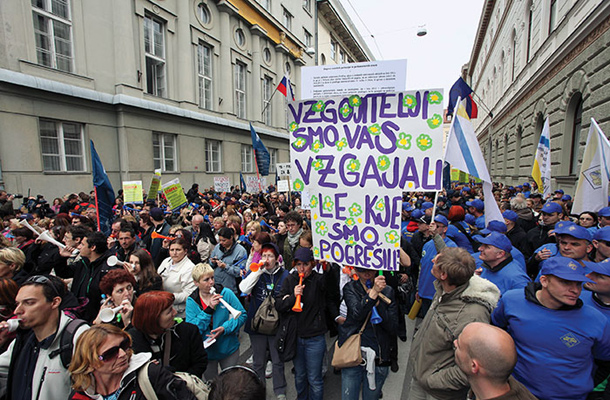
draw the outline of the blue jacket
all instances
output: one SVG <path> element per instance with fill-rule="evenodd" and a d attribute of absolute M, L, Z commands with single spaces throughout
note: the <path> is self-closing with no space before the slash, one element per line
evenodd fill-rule
<path fill-rule="evenodd" d="M 466 249 L 470 254 L 474 254 L 474 250 L 470 241 L 467 236 L 463 233 L 454 225 L 449 225 L 447 231 L 446 235 L 452 239 L 456 244 L 459 247 Z"/>
<path fill-rule="evenodd" d="M 262 273 L 254 287 L 252 288 L 246 323 L 244 329 L 245 332 L 249 334 L 260 334 L 252 330 L 251 326 L 251 322 L 259 308 L 268 295 L 272 293 L 274 297 L 277 297 L 281 291 L 282 285 L 285 279 L 290 274 L 283 268 L 279 268 L 272 274 L 265 272 Z"/>
<path fill-rule="evenodd" d="M 238 292 L 236 278 L 240 278 L 240 270 L 245 267 L 248 256 L 247 252 L 241 245 L 234 243 L 229 249 L 225 250 L 220 244 L 216 245 L 211 253 L 210 258 L 215 258 L 227 264 L 226 268 L 217 267 L 215 262 L 210 261 L 210 263 L 215 270 L 214 275 L 215 283 L 220 283 L 223 287 L 228 288 L 237 294 Z"/>
<path fill-rule="evenodd" d="M 526 288 L 507 291 L 502 297 L 492 315 L 492 323 L 507 330 L 514 339 L 518 356 L 518 361 L 513 374 L 515 378 L 521 382 L 536 396 L 542 400 L 584 400 L 593 388 L 593 374 L 594 358 L 610 361 L 610 322 L 601 313 L 589 306 L 583 306 L 582 301 L 578 301 L 577 305 L 556 310 L 546 308 L 540 304 L 536 298 L 536 291 L 541 289 L 540 283 L 530 283 Z"/>
<path fill-rule="evenodd" d="M 593 292 L 589 290 L 583 289 L 580 298 L 584 304 L 592 307 L 599 311 L 607 317 L 610 321 L 610 306 L 605 305 L 605 304 L 595 297 L 593 297 Z"/>
<path fill-rule="evenodd" d="M 417 291 L 420 297 L 425 298 L 430 300 L 434 297 L 436 290 L 434 287 L 433 282 L 437 279 L 431 274 L 432 266 L 432 260 L 438 253 L 435 245 L 434 240 L 430 240 L 423 246 L 422 257 L 420 264 L 420 271 Z M 444 238 L 444 241 L 447 247 L 458 247 L 450 238 Z"/>
<path fill-rule="evenodd" d="M 510 253 L 513 259 L 522 270 L 524 272 L 526 272 L 526 264 L 525 259 L 522 253 L 518 249 L 513 246 Z M 475 258 L 476 265 L 478 269 L 479 268 L 483 267 L 483 262 L 480 258 L 480 252 L 476 252 L 471 255 Z"/>
<path fill-rule="evenodd" d="M 520 265 L 510 257 L 492 269 L 486 263 L 482 263 L 483 267 L 481 277 L 490 281 L 496 285 L 503 295 L 507 290 L 524 288 L 531 281 Z"/>
<path fill-rule="evenodd" d="M 210 306 L 204 310 L 201 304 L 199 293 L 199 289 L 195 290 L 187 300 L 186 305 L 186 321 L 197 326 L 205 342 L 212 329 L 222 326 L 225 330 L 223 334 L 217 338 L 216 342 L 207 348 L 208 359 L 213 360 L 221 360 L 232 354 L 239 349 L 239 343 L 238 334 L 241 327 L 246 321 L 246 315 L 245 310 L 233 292 L 225 287 L 220 292 L 226 302 L 242 314 L 236 319 L 232 319 L 229 311 L 221 302 L 213 310 Z"/>
<path fill-rule="evenodd" d="M 480 230 L 485 229 L 485 215 L 480 215 L 482 216 L 477 217 L 475 221 L 475 226 Z"/>

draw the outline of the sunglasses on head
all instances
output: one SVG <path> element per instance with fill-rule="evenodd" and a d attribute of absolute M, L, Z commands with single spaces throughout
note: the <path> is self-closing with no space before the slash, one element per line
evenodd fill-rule
<path fill-rule="evenodd" d="M 101 362 L 107 362 L 112 360 L 116 358 L 120 350 L 126 351 L 130 349 L 130 342 L 129 338 L 126 338 L 117 346 L 112 347 L 97 357 Z"/>
<path fill-rule="evenodd" d="M 26 280 L 24 283 L 32 283 L 39 284 L 41 285 L 50 287 L 56 296 L 57 297 L 62 297 L 53 283 L 48 277 L 41 275 L 34 275 Z"/>

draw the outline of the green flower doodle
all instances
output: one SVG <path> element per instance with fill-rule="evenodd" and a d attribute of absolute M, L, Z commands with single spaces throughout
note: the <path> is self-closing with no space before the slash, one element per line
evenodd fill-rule
<path fill-rule="evenodd" d="M 349 218 L 345 220 L 345 224 L 349 227 L 351 227 L 355 225 L 355 221 L 354 218 Z"/>
<path fill-rule="evenodd" d="M 310 200 L 310 204 L 311 208 L 316 208 L 318 204 L 318 197 L 314 195 L 315 196 L 312 196 Z"/>
<path fill-rule="evenodd" d="M 322 148 L 323 150 L 324 146 L 322 142 L 319 141 L 321 140 L 317 140 L 313 142 L 311 146 L 311 150 L 315 153 L 318 153 Z"/>
<path fill-rule="evenodd" d="M 293 183 L 293 189 L 296 191 L 302 191 L 304 188 L 304 184 L 302 180 L 298 179 L 296 179 Z"/>
<path fill-rule="evenodd" d="M 411 109 L 415 108 L 417 105 L 417 100 L 415 96 L 411 95 L 406 95 L 403 99 L 403 105 L 408 108 Z"/>
<path fill-rule="evenodd" d="M 362 101 L 359 95 L 353 95 L 349 97 L 349 103 L 352 107 L 356 107 L 361 105 Z"/>
<path fill-rule="evenodd" d="M 390 160 L 388 156 L 382 155 L 383 156 L 379 156 L 378 159 L 377 165 L 379 170 L 382 171 L 383 171 L 387 170 L 390 166 Z"/>
<path fill-rule="evenodd" d="M 299 137 L 292 143 L 293 148 L 297 149 L 301 149 L 302 148 L 307 144 L 307 140 L 305 138 Z"/>
<path fill-rule="evenodd" d="M 352 113 L 352 109 L 349 105 L 345 104 L 339 111 L 343 116 L 343 117 L 347 117 Z"/>
<path fill-rule="evenodd" d="M 331 212 L 334 206 L 334 202 L 332 201 L 330 196 L 326 196 L 324 200 L 323 207 L 324 209 Z"/>
<path fill-rule="evenodd" d="M 443 99 L 443 97 L 441 93 L 437 91 L 433 91 L 428 94 L 428 102 L 431 104 L 441 104 Z"/>
<path fill-rule="evenodd" d="M 399 240 L 400 236 L 398 235 L 397 231 L 393 230 L 390 231 L 385 233 L 385 239 L 387 243 L 395 243 Z"/>
<path fill-rule="evenodd" d="M 316 221 L 316 233 L 317 233 L 323 236 L 327 233 L 328 230 L 326 222 L 322 221 L 318 221 L 317 223 Z"/>
<path fill-rule="evenodd" d="M 354 217 L 358 216 L 362 214 L 362 207 L 356 203 L 353 203 L 349 208 L 349 210 L 350 216 Z"/>
<path fill-rule="evenodd" d="M 320 249 L 318 247 L 314 247 L 313 250 L 314 256 L 317 260 L 320 256 Z"/>
<path fill-rule="evenodd" d="M 347 169 L 353 172 L 358 171 L 360 168 L 360 161 L 355 159 L 351 159 L 347 164 Z"/>
<path fill-rule="evenodd" d="M 376 136 L 380 134 L 381 132 L 381 128 L 379 124 L 373 124 L 375 125 L 371 125 L 368 129 L 369 133 Z"/>
<path fill-rule="evenodd" d="M 346 138 L 343 138 L 335 142 L 335 145 L 338 151 L 342 151 L 346 146 L 347 148 L 347 142 Z"/>
<path fill-rule="evenodd" d="M 379 211 L 384 211 L 385 209 L 385 202 L 381 199 L 375 204 L 375 208 Z"/>
<path fill-rule="evenodd" d="M 441 115 L 437 114 L 434 114 L 432 117 L 427 119 L 428 126 L 432 129 L 434 129 L 438 127 L 442 124 L 443 121 Z"/>
<path fill-rule="evenodd" d="M 346 241 L 346 245 L 349 246 L 354 246 L 356 243 L 356 239 L 355 241 L 354 236 L 350 236 Z"/>
<path fill-rule="evenodd" d="M 416 145 L 420 150 L 425 151 L 431 148 L 433 143 L 431 138 L 429 135 L 425 134 L 420 134 L 422 135 L 419 135 L 416 141 Z"/>
<path fill-rule="evenodd" d="M 320 169 L 324 168 L 324 162 L 321 160 L 317 159 L 312 161 L 312 167 L 317 171 L 322 170 Z"/>
<path fill-rule="evenodd" d="M 398 140 L 396 141 L 396 145 L 397 147 L 405 150 L 409 150 L 411 147 L 411 143 L 412 135 L 404 133 L 405 132 L 401 132 L 400 131 Z"/>
<path fill-rule="evenodd" d="M 297 130 L 299 126 L 296 122 L 294 122 L 294 121 L 290 123 L 288 128 L 289 128 L 290 133 L 291 132 L 293 132 Z"/>
<path fill-rule="evenodd" d="M 323 101 L 319 101 L 312 105 L 311 110 L 315 112 L 321 112 L 325 110 L 326 105 Z"/>

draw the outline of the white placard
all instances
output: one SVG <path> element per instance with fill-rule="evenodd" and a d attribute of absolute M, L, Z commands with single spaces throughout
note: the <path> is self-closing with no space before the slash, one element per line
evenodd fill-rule
<path fill-rule="evenodd" d="M 372 93 L 400 92 L 406 90 L 406 80 L 407 60 L 390 60 L 386 61 L 380 61 L 306 67 L 301 67 L 301 99 L 316 99 L 348 95 L 362 95 Z"/>
<path fill-rule="evenodd" d="M 249 176 L 247 177 L 246 178 L 246 184 L 247 192 L 250 193 L 258 193 L 262 190 L 263 191 L 265 190 L 267 185 L 266 182 L 266 177 L 256 178 L 258 177 L 253 176 Z"/>
<path fill-rule="evenodd" d="M 277 191 L 280 192 L 288 192 L 289 190 L 289 184 L 288 180 L 281 180 L 277 181 Z"/>
<path fill-rule="evenodd" d="M 217 192 L 226 192 L 230 191 L 230 181 L 229 177 L 223 177 L 225 176 L 221 177 L 214 177 L 214 190 Z"/>
<path fill-rule="evenodd" d="M 277 171 L 277 175 L 280 176 L 290 176 L 291 166 L 291 164 L 289 163 L 282 163 L 280 164 L 276 164 Z"/>

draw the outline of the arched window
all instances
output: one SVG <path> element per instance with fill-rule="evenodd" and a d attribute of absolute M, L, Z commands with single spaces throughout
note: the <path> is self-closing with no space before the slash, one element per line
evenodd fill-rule
<path fill-rule="evenodd" d="M 533 28 L 533 4 L 531 0 L 528 3 L 526 11 L 527 15 L 527 35 L 526 40 L 527 38 L 526 47 L 527 51 L 526 56 L 526 62 L 529 62 L 531 53 L 532 38 Z"/>
<path fill-rule="evenodd" d="M 523 130 L 522 126 L 518 126 L 515 135 L 515 149 L 514 170 L 513 175 L 517 175 L 518 177 L 520 170 L 521 156 L 522 140 Z"/>
<path fill-rule="evenodd" d="M 508 156 L 508 135 L 505 134 L 503 140 L 503 172 L 504 176 L 508 176 L 508 162 L 507 164 Z"/>
<path fill-rule="evenodd" d="M 517 39 L 516 30 L 513 29 L 512 36 L 511 60 L 511 76 L 510 81 L 513 82 L 516 76 L 517 62 L 516 54 L 517 50 Z"/>
<path fill-rule="evenodd" d="M 568 108 L 567 114 L 569 126 L 567 132 L 571 134 L 570 140 L 571 144 L 570 157 L 570 166 L 569 173 L 572 175 L 577 175 L 579 171 L 578 161 L 581 141 L 580 136 L 581 132 L 582 114 L 582 104 L 583 106 L 582 96 L 580 93 L 576 93 L 571 99 Z"/>
<path fill-rule="evenodd" d="M 540 111 L 536 117 L 536 126 L 534 138 L 534 149 L 537 149 L 538 143 L 539 143 L 543 127 L 544 127 L 544 120 L 545 120 L 544 116 Z"/>

